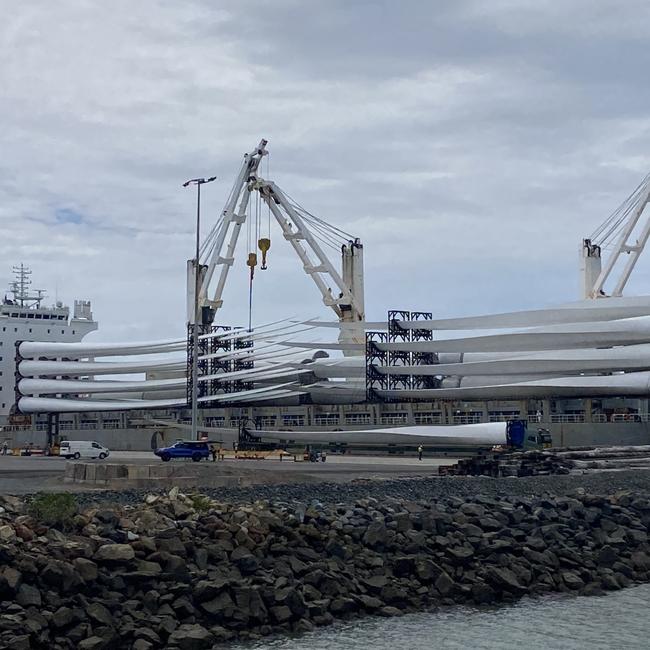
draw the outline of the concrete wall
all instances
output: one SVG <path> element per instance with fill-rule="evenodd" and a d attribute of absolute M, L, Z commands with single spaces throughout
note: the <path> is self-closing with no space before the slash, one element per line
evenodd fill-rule
<path fill-rule="evenodd" d="M 539 426 L 545 427 L 551 432 L 554 446 L 634 445 L 643 445 L 650 444 L 650 423 L 646 422 L 570 423 L 552 423 L 548 424 L 542 422 Z"/>
<path fill-rule="evenodd" d="M 106 429 L 104 430 L 70 430 L 61 432 L 61 438 L 71 440 L 88 440 L 95 441 L 115 451 L 148 451 L 152 449 L 152 439 L 154 432 L 148 429 Z M 10 446 L 14 447 L 32 443 L 36 446 L 45 446 L 47 437 L 46 432 L 20 431 L 6 433 Z M 178 438 L 183 436 L 180 432 L 171 429 L 156 435 L 157 447 L 174 442 Z"/>
<path fill-rule="evenodd" d="M 261 473 L 253 468 L 223 463 L 162 463 L 157 460 L 157 464 L 123 464 L 107 462 L 66 462 L 64 482 L 86 484 L 116 488 L 145 488 L 158 487 L 163 484 L 167 487 L 174 485 L 183 486 L 226 486 L 249 485 L 266 481 L 270 478 L 272 482 L 278 482 L 278 476 L 269 476 L 268 472 Z M 292 473 L 292 477 L 304 478 L 297 473 Z"/>
<path fill-rule="evenodd" d="M 650 422 L 562 423 L 541 422 L 528 424 L 531 430 L 538 426 L 546 428 L 551 432 L 554 446 L 625 445 L 637 445 L 650 444 Z M 70 440 L 94 440 L 114 451 L 148 451 L 152 449 L 152 438 L 155 434 L 156 446 L 171 444 L 176 440 L 187 436 L 187 432 L 177 429 L 155 429 L 129 428 L 128 429 L 74 430 L 60 432 L 61 436 Z M 14 447 L 32 443 L 36 446 L 44 446 L 46 442 L 46 433 L 29 431 L 4 432 L 2 439 L 8 439 L 10 446 Z M 219 434 L 211 434 L 211 440 L 219 440 L 229 449 L 237 436 L 231 431 L 225 430 Z"/>

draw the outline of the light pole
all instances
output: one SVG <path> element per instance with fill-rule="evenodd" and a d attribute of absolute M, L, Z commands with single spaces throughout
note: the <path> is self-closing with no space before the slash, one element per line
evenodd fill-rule
<path fill-rule="evenodd" d="M 194 263 L 194 320 L 192 334 L 192 347 L 193 351 L 192 362 L 192 384 L 191 407 L 192 411 L 191 438 L 198 441 L 198 363 L 199 321 L 200 317 L 199 310 L 200 272 L 199 256 L 200 242 L 200 207 L 201 185 L 214 181 L 216 177 L 200 178 L 191 179 L 182 184 L 184 188 L 194 184 L 197 188 L 196 229 L 196 241 Z"/>

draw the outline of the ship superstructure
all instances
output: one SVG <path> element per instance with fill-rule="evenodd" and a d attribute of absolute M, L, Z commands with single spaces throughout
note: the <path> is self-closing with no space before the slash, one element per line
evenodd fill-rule
<path fill-rule="evenodd" d="M 89 333 L 98 329 L 98 323 L 93 318 L 90 300 L 75 300 L 72 315 L 70 308 L 57 300 L 54 305 L 46 306 L 44 302 L 46 295 L 45 289 L 32 289 L 32 271 L 22 263 L 13 267 L 14 280 L 12 280 L 0 306 L 0 423 L 6 422 L 15 401 L 14 389 L 15 379 L 15 360 L 16 356 L 15 343 L 18 341 L 79 342 Z"/>

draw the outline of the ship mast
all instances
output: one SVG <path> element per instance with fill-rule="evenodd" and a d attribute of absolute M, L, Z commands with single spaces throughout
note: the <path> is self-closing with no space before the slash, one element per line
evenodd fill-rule
<path fill-rule="evenodd" d="M 25 307 L 39 308 L 45 296 L 45 291 L 41 289 L 33 290 L 37 293 L 30 295 L 29 288 L 33 282 L 30 278 L 32 271 L 22 263 L 20 265 L 11 267 L 16 279 L 10 283 L 9 291 L 13 294 L 15 304 Z"/>

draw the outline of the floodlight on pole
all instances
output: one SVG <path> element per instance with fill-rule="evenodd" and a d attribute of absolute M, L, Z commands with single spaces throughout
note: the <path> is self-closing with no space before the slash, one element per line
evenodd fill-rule
<path fill-rule="evenodd" d="M 196 240 L 194 262 L 194 321 L 192 331 L 192 380 L 191 403 L 192 414 L 191 437 L 194 441 L 198 439 L 198 360 L 199 326 L 200 317 L 199 308 L 200 274 L 200 264 L 199 260 L 200 250 L 200 215 L 201 185 L 217 180 L 215 176 L 207 178 L 195 178 L 187 181 L 181 186 L 186 187 L 195 185 L 197 189 L 196 226 Z"/>

